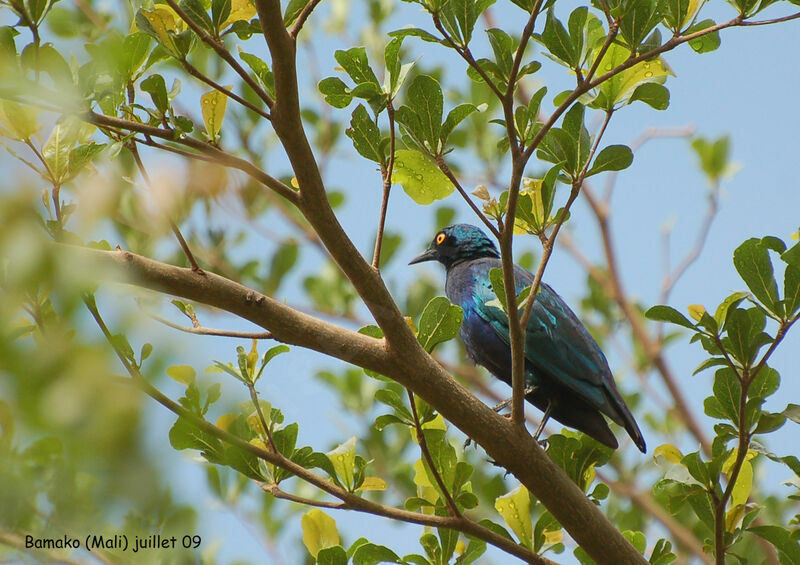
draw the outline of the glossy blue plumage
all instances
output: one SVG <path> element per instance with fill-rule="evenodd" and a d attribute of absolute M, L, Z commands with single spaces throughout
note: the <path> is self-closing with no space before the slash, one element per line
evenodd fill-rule
<path fill-rule="evenodd" d="M 550 416 L 568 426 L 584 432 L 608 446 L 616 448 L 618 444 L 603 415 L 625 428 L 640 450 L 645 452 L 645 442 L 634 419 L 618 391 L 604 354 L 576 316 L 550 286 L 543 283 L 536 297 L 527 327 L 525 356 L 527 382 L 537 388 L 525 398 L 544 411 L 551 402 Z M 494 245 L 480 229 L 465 223 L 447 227 L 437 234 L 428 250 L 416 258 L 412 263 L 435 259 L 447 267 L 446 294 L 453 303 L 462 307 L 464 314 L 460 334 L 470 358 L 510 385 L 511 381 L 511 364 L 508 319 L 497 303 L 489 278 L 490 268 L 501 268 L 499 255 Z M 517 293 L 534 281 L 531 273 L 519 267 L 514 267 Z"/>

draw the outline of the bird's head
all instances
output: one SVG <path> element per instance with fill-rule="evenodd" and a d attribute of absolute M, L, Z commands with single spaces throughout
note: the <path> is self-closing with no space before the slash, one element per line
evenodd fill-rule
<path fill-rule="evenodd" d="M 426 261 L 436 260 L 448 268 L 457 263 L 462 261 L 486 257 L 492 257 L 499 258 L 499 254 L 493 242 L 487 237 L 483 231 L 473 225 L 465 224 L 455 224 L 439 231 L 434 237 L 428 249 L 413 259 L 409 264 L 414 264 Z"/>

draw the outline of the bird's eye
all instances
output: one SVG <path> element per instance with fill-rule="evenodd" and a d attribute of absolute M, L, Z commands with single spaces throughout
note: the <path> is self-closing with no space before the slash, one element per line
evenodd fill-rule
<path fill-rule="evenodd" d="M 443 233 L 439 233 L 436 237 L 435 242 L 436 240 L 437 245 L 438 245 L 442 244 L 445 240 L 446 239 L 446 235 Z"/>

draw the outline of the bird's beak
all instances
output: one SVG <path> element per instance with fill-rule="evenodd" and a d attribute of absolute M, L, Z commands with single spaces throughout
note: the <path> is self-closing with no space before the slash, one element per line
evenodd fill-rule
<path fill-rule="evenodd" d="M 437 251 L 434 249 L 428 249 L 410 261 L 409 265 L 415 264 L 427 261 L 436 260 L 437 258 Z"/>

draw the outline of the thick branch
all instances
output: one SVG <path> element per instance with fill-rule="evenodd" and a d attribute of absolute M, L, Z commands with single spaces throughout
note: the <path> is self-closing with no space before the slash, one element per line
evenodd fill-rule
<path fill-rule="evenodd" d="M 645 564 L 644 560 L 578 487 L 553 463 L 530 436 L 517 434 L 517 428 L 475 398 L 445 372 L 432 357 L 426 354 L 416 340 L 411 345 L 390 348 L 386 342 L 353 332 L 304 314 L 242 285 L 209 272 L 201 277 L 187 268 L 175 267 L 123 251 L 103 251 L 63 245 L 62 249 L 73 254 L 75 259 L 90 260 L 93 268 L 102 267 L 111 276 L 143 287 L 193 300 L 231 312 L 267 329 L 280 341 L 311 349 L 388 376 L 420 396 L 463 432 L 485 448 L 488 455 L 516 476 L 553 514 L 577 542 L 599 563 Z M 248 448 L 260 457 L 267 453 L 250 444 Z"/>

